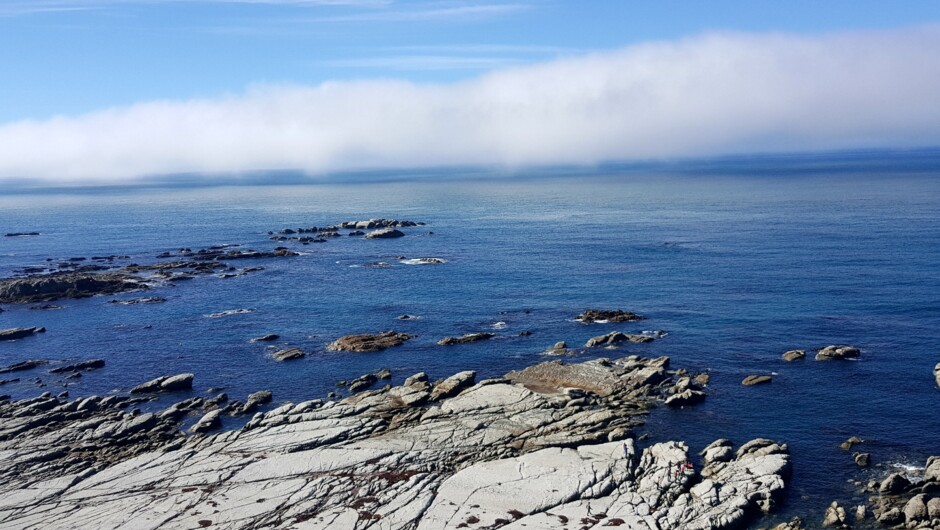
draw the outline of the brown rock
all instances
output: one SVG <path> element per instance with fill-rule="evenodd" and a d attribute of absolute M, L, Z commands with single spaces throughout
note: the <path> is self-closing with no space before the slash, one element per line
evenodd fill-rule
<path fill-rule="evenodd" d="M 298 348 L 288 348 L 279 350 L 273 353 L 272 356 L 275 360 L 283 362 L 284 361 L 293 360 L 297 359 L 302 358 L 307 354 L 303 351 Z"/>
<path fill-rule="evenodd" d="M 329 344 L 328 349 L 332 351 L 371 352 L 380 351 L 392 347 L 400 346 L 413 337 L 409 335 L 391 330 L 383 333 L 373 334 L 357 334 L 344 336 Z"/>
<path fill-rule="evenodd" d="M 804 359 L 806 355 L 804 350 L 789 350 L 782 355 L 783 360 L 790 362 L 802 359 Z"/>
<path fill-rule="evenodd" d="M 752 386 L 756 385 L 769 383 L 772 381 L 772 377 L 768 375 L 749 375 L 742 381 L 742 385 L 747 386 Z"/>
<path fill-rule="evenodd" d="M 816 360 L 840 360 L 853 358 L 857 358 L 860 354 L 860 350 L 856 347 L 844 345 L 831 345 L 817 351 Z"/>
<path fill-rule="evenodd" d="M 0 330 L 0 341 L 16 340 L 30 336 L 38 333 L 42 333 L 46 331 L 44 327 L 30 327 L 28 328 L 15 328 L 3 330 Z"/>

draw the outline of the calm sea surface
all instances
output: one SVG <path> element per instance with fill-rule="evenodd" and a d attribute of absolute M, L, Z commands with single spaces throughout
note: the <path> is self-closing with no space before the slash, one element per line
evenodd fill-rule
<path fill-rule="evenodd" d="M 781 515 L 817 513 L 834 498 L 847 503 L 858 497 L 848 480 L 867 480 L 894 465 L 921 465 L 929 454 L 940 454 L 940 393 L 930 372 L 940 358 L 940 173 L 896 174 L 884 166 L 848 174 L 775 175 L 772 168 L 736 168 L 733 176 L 609 174 L 572 178 L 245 187 L 178 188 L 0 194 L 0 232 L 40 231 L 39 238 L 0 238 L 0 276 L 9 276 L 19 267 L 45 264 L 47 259 L 124 253 L 137 263 L 151 262 L 162 251 L 230 243 L 256 249 L 273 249 L 266 231 L 381 217 L 428 222 L 399 240 L 379 240 L 345 237 L 297 248 L 306 254 L 295 258 L 232 263 L 239 266 L 264 266 L 264 271 L 230 279 L 208 276 L 149 292 L 168 299 L 166 303 L 122 306 L 106 302 L 139 294 L 55 302 L 65 309 L 44 312 L 5 304 L 0 327 L 46 326 L 47 334 L 0 345 L 0 365 L 33 358 L 56 360 L 106 359 L 107 366 L 68 384 L 72 397 L 121 391 L 157 375 L 195 372 L 194 396 L 220 386 L 235 400 L 261 388 L 274 390 L 275 403 L 325 397 L 337 383 L 387 366 L 397 382 L 419 370 L 439 378 L 469 368 L 491 377 L 547 359 L 542 352 L 561 339 L 573 346 L 609 331 L 665 330 L 669 334 L 655 343 L 581 353 L 573 361 L 603 356 L 670 355 L 674 367 L 712 371 L 707 403 L 689 410 L 656 410 L 645 430 L 653 440 L 682 439 L 696 451 L 719 436 L 742 442 L 758 436 L 788 442 L 795 460 L 792 486 Z M 418 335 L 404 346 L 374 354 L 331 353 L 324 346 L 340 335 L 391 329 Z M 864 352 L 857 362 L 781 361 L 780 354 L 789 348 L 812 349 L 835 343 L 854 344 Z M 61 391 L 65 380 L 38 370 L 20 373 L 21 381 L 0 386 L 0 393 L 20 398 Z M 571 318 L 588 307 L 629 309 L 649 317 L 637 323 L 581 325 Z M 279 346 L 296 346 L 310 352 L 305 359 L 282 364 L 272 361 L 268 347 L 247 340 L 266 333 L 280 334 Z M 878 465 L 863 472 L 837 444 L 856 434 Z M 492 341 L 446 348 L 435 345 L 440 337 L 489 330 L 500 335 Z M 771 385 L 741 387 L 746 374 L 775 373 Z M 406 265 L 399 257 L 443 257 L 442 265 Z M 254 312 L 218 318 L 205 315 L 240 308 Z M 153 406 L 161 407 L 184 396 L 174 395 Z M 420 315 L 418 320 L 398 321 L 401 314 Z"/>

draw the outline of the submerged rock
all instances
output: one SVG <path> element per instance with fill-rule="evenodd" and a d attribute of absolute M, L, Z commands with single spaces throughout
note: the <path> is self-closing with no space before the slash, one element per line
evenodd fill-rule
<path fill-rule="evenodd" d="M 276 334 L 267 334 L 262 336 L 250 339 L 250 342 L 268 342 L 277 340 L 281 337 Z"/>
<path fill-rule="evenodd" d="M 45 360 L 28 360 L 26 361 L 18 362 L 4 367 L 0 367 L 0 373 L 8 373 L 29 370 L 49 363 Z"/>
<path fill-rule="evenodd" d="M 646 335 L 629 334 L 625 334 L 618 331 L 615 331 L 604 335 L 591 338 L 586 342 L 585 347 L 612 346 L 625 342 L 638 343 L 646 343 L 654 341 L 654 337 Z"/>
<path fill-rule="evenodd" d="M 465 334 L 459 337 L 447 337 L 438 341 L 438 345 L 450 345 L 471 343 L 490 339 L 496 335 L 492 333 L 481 332 L 479 333 L 471 333 Z"/>
<path fill-rule="evenodd" d="M 0 330 L 0 341 L 18 340 L 19 339 L 31 336 L 38 333 L 43 333 L 47 330 L 43 327 L 31 327 L 27 328 L 15 328 L 3 330 Z"/>
<path fill-rule="evenodd" d="M 101 359 L 91 359 L 93 360 L 84 361 L 51 369 L 49 373 L 57 373 L 76 372 L 84 370 L 99 369 L 105 367 L 105 361 Z"/>
<path fill-rule="evenodd" d="M 412 338 L 412 336 L 404 333 L 399 333 L 393 330 L 376 334 L 357 334 L 344 336 L 329 344 L 327 348 L 332 351 L 367 352 L 374 352 L 401 345 Z"/>
<path fill-rule="evenodd" d="M 830 345 L 817 351 L 816 360 L 838 360 L 856 358 L 860 356 L 860 351 L 857 347 L 842 345 Z"/>
<path fill-rule="evenodd" d="M 637 314 L 620 310 L 607 310 L 589 309 L 578 315 L 575 319 L 583 323 L 606 322 L 623 322 L 641 320 L 643 317 Z"/>
<path fill-rule="evenodd" d="M 283 349 L 273 352 L 272 356 L 275 360 L 280 362 L 298 359 L 305 357 L 306 353 L 298 348 L 286 348 L 288 349 Z"/>
<path fill-rule="evenodd" d="M 365 235 L 365 238 L 370 239 L 381 239 L 398 238 L 403 237 L 406 235 L 399 230 L 392 228 L 383 228 L 385 229 L 376 230 Z"/>

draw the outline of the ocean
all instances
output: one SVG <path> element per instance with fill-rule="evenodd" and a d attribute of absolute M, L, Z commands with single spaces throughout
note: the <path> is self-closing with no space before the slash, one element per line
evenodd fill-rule
<path fill-rule="evenodd" d="M 420 370 L 437 379 L 467 369 L 487 378 L 550 359 L 543 353 L 559 340 L 574 348 L 607 331 L 665 331 L 666 335 L 652 343 L 578 352 L 564 361 L 632 355 L 672 357 L 672 367 L 711 372 L 706 403 L 683 410 L 656 409 L 640 432 L 654 441 L 683 439 L 696 451 L 719 437 L 742 442 L 761 436 L 789 444 L 794 472 L 779 517 L 820 514 L 833 499 L 846 506 L 864 498 L 850 481 L 864 481 L 904 466 L 922 466 L 928 455 L 940 454 L 940 393 L 931 372 L 940 359 L 940 163 L 935 155 L 899 164 L 869 156 L 840 171 L 842 161 L 798 167 L 755 158 L 688 169 L 605 167 L 548 174 L 376 180 L 344 183 L 226 186 L 154 186 L 0 192 L 0 232 L 41 232 L 37 237 L 0 237 L 0 278 L 26 266 L 46 266 L 72 257 L 127 255 L 117 263 L 150 263 L 162 252 L 227 244 L 267 251 L 283 243 L 303 255 L 232 263 L 265 270 L 231 278 L 205 276 L 147 292 L 53 302 L 63 309 L 34 311 L 25 306 L 2 305 L 0 327 L 45 326 L 48 333 L 0 345 L 0 366 L 27 359 L 71 360 L 103 358 L 107 366 L 70 381 L 40 370 L 3 375 L 21 380 L 0 386 L 0 392 L 19 399 L 67 389 L 72 397 L 118 392 L 160 375 L 195 372 L 194 391 L 165 397 L 147 407 L 158 408 L 218 386 L 235 400 L 262 388 L 274 391 L 274 405 L 347 393 L 335 383 L 388 367 L 395 383 Z M 309 245 L 270 241 L 268 231 L 378 217 L 422 221 L 426 226 L 404 229 L 407 237 L 384 240 L 345 236 Z M 326 344 L 342 335 L 393 329 L 417 336 L 403 346 L 376 353 L 329 353 Z M 639 322 L 584 325 L 573 318 L 586 308 L 624 309 L 647 317 Z M 814 362 L 815 350 L 829 344 L 853 344 L 863 351 L 857 361 Z M 270 357 L 272 345 L 248 341 L 269 332 L 282 336 L 272 347 L 300 347 L 308 356 L 281 364 Z M 866 440 L 853 450 L 872 453 L 873 467 L 861 470 L 838 445 L 852 435 Z M 443 337 L 484 331 L 497 334 L 491 341 L 446 347 L 435 344 Z M 771 384 L 745 388 L 740 381 L 750 374 L 774 374 Z M 166 303 L 123 306 L 109 300 L 161 296 Z M 790 349 L 807 349 L 807 359 L 787 364 L 780 355 Z M 444 264 L 413 264 L 409 258 L 440 257 Z M 208 316 L 236 308 L 252 311 L 215 318 Z"/>

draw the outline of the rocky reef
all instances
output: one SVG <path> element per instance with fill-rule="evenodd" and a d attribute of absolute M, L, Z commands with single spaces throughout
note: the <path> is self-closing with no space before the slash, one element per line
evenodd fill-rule
<path fill-rule="evenodd" d="M 633 434 L 654 403 L 689 390 L 691 382 L 682 372 L 670 370 L 668 358 L 642 359 L 634 356 L 616 360 L 601 359 L 578 364 L 544 363 L 495 379 L 477 381 L 475 372 L 462 372 L 432 384 L 424 373 L 407 378 L 403 385 L 358 393 L 340 401 L 287 403 L 255 416 L 239 430 L 208 434 L 218 427 L 221 408 L 208 412 L 184 436 L 181 422 L 188 408 L 179 404 L 161 413 L 132 408 L 151 398 L 114 396 L 64 400 L 46 395 L 30 400 L 0 402 L 0 528 L 351 528 L 424 529 L 462 528 L 559 529 L 613 526 L 647 530 L 671 528 L 736 528 L 773 507 L 784 489 L 790 466 L 787 446 L 760 438 L 734 449 L 730 441 L 719 440 L 702 450 L 702 469 L 693 468 L 688 446 L 680 442 L 661 442 L 641 449 Z M 271 400 L 270 392 L 253 393 L 255 406 Z"/>

